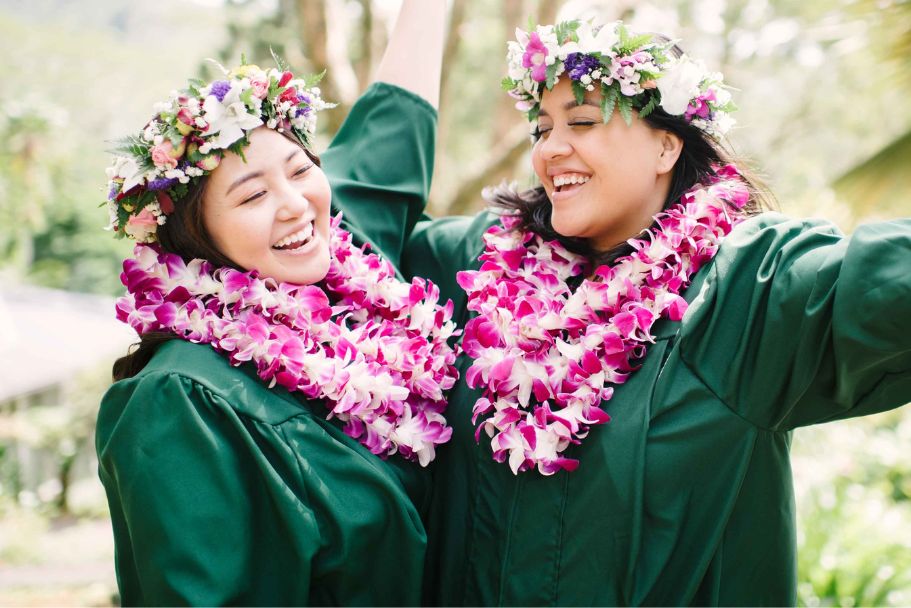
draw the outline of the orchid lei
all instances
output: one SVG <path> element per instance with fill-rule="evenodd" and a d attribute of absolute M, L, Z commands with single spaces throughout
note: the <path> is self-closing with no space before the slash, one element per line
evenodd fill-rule
<path fill-rule="evenodd" d="M 591 427 L 611 420 L 601 404 L 612 397 L 613 386 L 624 383 L 646 353 L 646 344 L 654 342 L 651 327 L 661 316 L 679 322 L 688 306 L 680 294 L 689 285 L 694 274 L 715 255 L 722 240 L 742 218 L 738 211 L 749 201 L 749 191 L 732 164 L 718 169 L 716 181 L 690 189 L 677 204 L 654 217 L 656 226 L 643 237 L 628 240 L 635 252 L 592 271 L 586 259 L 565 249 L 558 241 L 546 241 L 532 232 L 517 232 L 517 218 L 508 215 L 484 234 L 485 246 L 480 270 L 459 272 L 457 280 L 468 295 L 468 309 L 480 313 L 464 326 L 463 350 L 473 361 L 466 373 L 467 385 L 484 388 L 472 411 L 478 440 L 483 429 L 491 439 L 494 458 L 500 463 L 507 459 L 514 474 L 535 467 L 544 475 L 577 468 L 579 461 L 562 455 L 567 448 L 585 438 Z M 573 291 L 567 284 L 568 279 L 590 275 Z"/>
<path fill-rule="evenodd" d="M 140 333 L 167 331 L 189 341 L 208 344 L 227 355 L 232 365 L 254 361 L 260 379 L 314 399 L 323 399 L 329 409 L 329 418 L 336 417 L 345 423 L 344 432 L 383 458 L 396 452 L 425 466 L 435 457 L 435 446 L 447 442 L 452 433 L 442 414 L 446 404 L 442 392 L 452 387 L 457 377 L 454 351 L 446 342 L 454 333 L 452 302 L 438 306 L 439 290 L 434 284 L 416 278 L 409 285 L 396 279 L 391 263 L 353 246 L 350 234 L 339 227 L 339 215 L 332 220 L 331 263 L 323 288 L 313 285 L 300 286 L 258 278 L 255 273 L 213 267 L 202 259 L 185 263 L 179 256 L 163 252 L 155 245 L 136 244 L 133 257 L 125 260 L 121 279 L 129 292 L 116 302 L 117 317 Z"/>

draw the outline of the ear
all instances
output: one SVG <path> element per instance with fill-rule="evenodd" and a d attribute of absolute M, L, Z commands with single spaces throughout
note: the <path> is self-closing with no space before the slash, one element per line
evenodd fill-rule
<path fill-rule="evenodd" d="M 682 152 L 683 144 L 682 139 L 677 135 L 669 131 L 661 130 L 659 138 L 659 154 L 657 164 L 658 174 L 665 174 L 670 172 L 673 168 Z"/>

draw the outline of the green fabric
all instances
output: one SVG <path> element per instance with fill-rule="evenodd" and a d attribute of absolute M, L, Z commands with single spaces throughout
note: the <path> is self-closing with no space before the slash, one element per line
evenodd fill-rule
<path fill-rule="evenodd" d="M 425 603 L 452 605 L 788 605 L 796 603 L 795 508 L 789 460 L 790 430 L 798 426 L 884 411 L 911 400 L 911 220 L 865 225 L 847 239 L 827 223 L 794 221 L 774 213 L 744 221 L 724 242 L 716 259 L 699 273 L 685 295 L 692 306 L 682 322 L 660 321 L 655 328 L 657 339 L 639 368 L 605 406 L 613 421 L 592 430 L 588 438 L 567 452 L 582 462 L 575 472 L 544 477 L 533 471 L 514 476 L 506 465 L 493 462 L 487 438 L 476 444 L 470 411 L 479 394 L 460 381 L 452 392 L 447 416 L 454 430 L 452 441 L 438 450 L 430 518 Z M 457 270 L 477 267 L 482 232 L 494 219 L 486 213 L 478 217 L 419 222 L 402 257 L 405 274 L 431 278 L 456 305 L 455 317 L 465 322 L 464 295 L 454 281 Z M 463 356 L 458 363 L 463 375 L 470 362 Z"/>
<path fill-rule="evenodd" d="M 291 395 L 281 388 L 267 389 L 250 364 L 236 369 L 210 347 L 176 340 L 162 346 L 138 376 L 112 384 L 101 405 L 96 434 L 100 476 L 107 492 L 113 525 L 118 583 L 124 605 L 418 605 L 427 537 L 420 517 L 429 503 L 429 472 L 394 455 L 385 462 L 342 432 L 339 422 L 325 420 L 326 407 Z M 411 94 L 390 85 L 374 85 L 352 109 L 336 143 L 323 155 L 323 166 L 334 188 L 334 202 L 357 209 L 374 199 L 415 219 L 426 199 L 433 156 L 436 114 L 430 105 Z M 401 244 L 380 235 L 374 239 L 384 252 L 397 260 Z M 357 240 L 366 240 L 355 222 L 345 221 Z M 379 145 L 387 154 L 375 154 Z"/>
<path fill-rule="evenodd" d="M 332 185 L 334 208 L 344 211 L 347 229 L 371 245 L 398 268 L 404 243 L 404 235 L 409 234 L 421 215 L 429 194 L 434 161 L 434 147 L 437 115 L 430 103 L 415 94 L 387 83 L 375 83 L 361 97 L 334 138 L 331 147 L 321 155 L 323 167 Z M 375 221 L 374 213 L 377 208 L 383 208 L 382 221 Z"/>

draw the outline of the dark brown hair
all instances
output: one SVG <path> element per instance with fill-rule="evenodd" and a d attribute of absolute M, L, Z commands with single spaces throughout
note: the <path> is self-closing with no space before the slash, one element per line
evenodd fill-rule
<path fill-rule="evenodd" d="M 175 201 L 174 210 L 168 217 L 166 223 L 158 227 L 157 234 L 159 245 L 164 251 L 178 255 L 187 262 L 193 259 L 205 259 L 217 267 L 229 267 L 244 270 L 219 250 L 216 246 L 204 222 L 203 205 L 208 175 L 194 179 L 184 198 Z M 142 370 L 162 344 L 176 338 L 174 334 L 166 332 L 150 332 L 140 336 L 140 341 L 132 345 L 128 354 L 116 360 L 113 366 L 112 375 L 115 381 L 134 376 Z M 305 147 L 292 135 L 282 131 L 283 136 L 301 147 L 314 164 L 320 166 L 319 157 Z"/>

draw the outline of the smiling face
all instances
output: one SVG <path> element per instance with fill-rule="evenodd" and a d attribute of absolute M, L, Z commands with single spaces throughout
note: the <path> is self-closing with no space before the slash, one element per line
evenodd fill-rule
<path fill-rule="evenodd" d="M 617 112 L 606 125 L 601 117 L 599 92 L 589 93 L 582 105 L 577 105 L 568 79 L 563 79 L 551 90 L 544 90 L 538 122 L 539 137 L 532 151 L 533 166 L 552 204 L 552 226 L 562 236 L 588 238 L 595 249 L 605 251 L 635 236 L 652 223 L 652 217 L 662 210 L 670 185 L 673 167 L 682 149 L 680 139 L 669 132 L 652 128 L 635 114 L 629 127 Z"/>
<path fill-rule="evenodd" d="M 329 268 L 329 218 L 331 193 L 325 174 L 307 155 L 301 147 L 272 129 L 260 127 L 249 134 L 250 145 L 243 150 L 246 162 L 235 154 L 227 153 L 217 168 L 210 174 L 202 204 L 203 221 L 217 248 L 242 268 L 259 272 L 261 276 L 298 284 L 311 284 L 324 278 Z"/>

